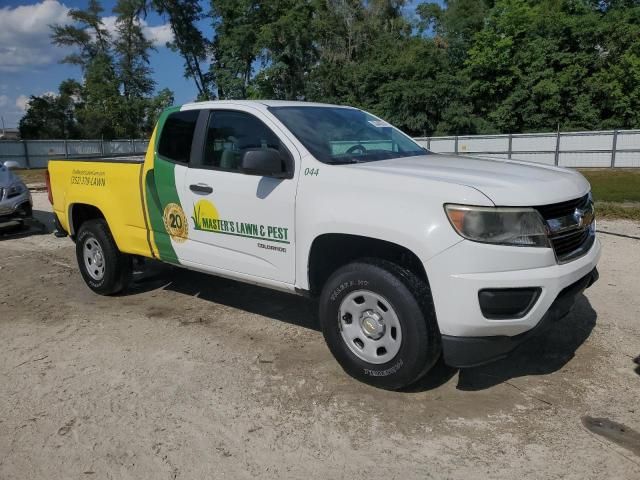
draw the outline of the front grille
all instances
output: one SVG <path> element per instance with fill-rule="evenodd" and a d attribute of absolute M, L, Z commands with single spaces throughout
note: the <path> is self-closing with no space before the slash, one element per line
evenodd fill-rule
<path fill-rule="evenodd" d="M 576 208 L 580 207 L 584 207 L 590 202 L 590 196 L 588 195 L 572 200 L 555 204 L 533 207 L 538 210 L 545 220 L 558 218 L 573 214 Z"/>
<path fill-rule="evenodd" d="M 590 195 L 586 195 L 580 198 L 556 204 L 534 207 L 539 212 L 546 222 L 549 233 L 549 237 L 559 263 L 565 263 L 580 257 L 590 249 L 595 240 L 595 233 L 592 201 Z"/>
<path fill-rule="evenodd" d="M 570 233 L 563 236 L 555 237 L 551 237 L 552 244 L 557 257 L 560 262 L 566 262 L 572 260 L 581 256 L 590 249 L 595 239 L 595 235 L 587 227 L 587 229 Z"/>

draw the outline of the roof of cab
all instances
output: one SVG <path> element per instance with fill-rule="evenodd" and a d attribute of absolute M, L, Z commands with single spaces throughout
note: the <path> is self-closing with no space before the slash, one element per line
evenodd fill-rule
<path fill-rule="evenodd" d="M 321 103 L 298 101 L 272 100 L 215 100 L 213 101 L 194 102 L 185 104 L 181 108 L 189 109 L 213 107 L 238 105 L 252 106 L 256 108 L 263 109 L 270 107 L 292 107 L 296 106 L 307 107 L 328 107 L 355 108 L 347 105 L 336 105 Z"/>

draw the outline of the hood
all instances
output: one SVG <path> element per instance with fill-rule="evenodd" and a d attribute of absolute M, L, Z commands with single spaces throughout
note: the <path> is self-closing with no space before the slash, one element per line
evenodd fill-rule
<path fill-rule="evenodd" d="M 13 172 L 4 166 L 0 166 L 0 188 L 5 188 L 15 183 L 20 179 Z"/>
<path fill-rule="evenodd" d="M 383 173 L 414 177 L 468 186 L 477 189 L 485 195 L 497 206 L 536 206 L 557 203 L 577 198 L 586 194 L 590 189 L 589 183 L 580 173 L 568 169 L 521 161 L 454 156 L 437 154 L 429 154 L 420 156 L 402 158 L 357 164 L 352 166 L 361 169 L 378 171 Z"/>

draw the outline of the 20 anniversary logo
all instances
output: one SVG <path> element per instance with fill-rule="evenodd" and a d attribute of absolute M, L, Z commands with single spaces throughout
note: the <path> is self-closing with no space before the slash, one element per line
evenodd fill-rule
<path fill-rule="evenodd" d="M 170 203 L 165 206 L 163 214 L 163 220 L 165 228 L 173 241 L 180 243 L 186 241 L 188 236 L 188 224 L 186 216 L 181 206 L 175 203 Z"/>

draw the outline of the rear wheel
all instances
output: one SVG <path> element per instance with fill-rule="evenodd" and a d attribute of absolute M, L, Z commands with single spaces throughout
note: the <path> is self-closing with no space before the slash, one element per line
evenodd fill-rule
<path fill-rule="evenodd" d="M 408 386 L 420 379 L 437 361 L 441 353 L 440 337 L 430 291 L 427 284 L 410 271 L 390 262 L 376 259 L 367 259 L 346 265 L 335 272 L 325 284 L 320 299 L 320 318 L 325 339 L 334 356 L 346 372 L 357 379 L 380 388 L 395 390 Z"/>
<path fill-rule="evenodd" d="M 102 295 L 112 295 L 120 292 L 128 286 L 132 273 L 131 257 L 119 251 L 105 221 L 100 219 L 86 221 L 80 228 L 76 240 L 76 254 L 79 268 L 85 282 L 93 291 Z"/>

